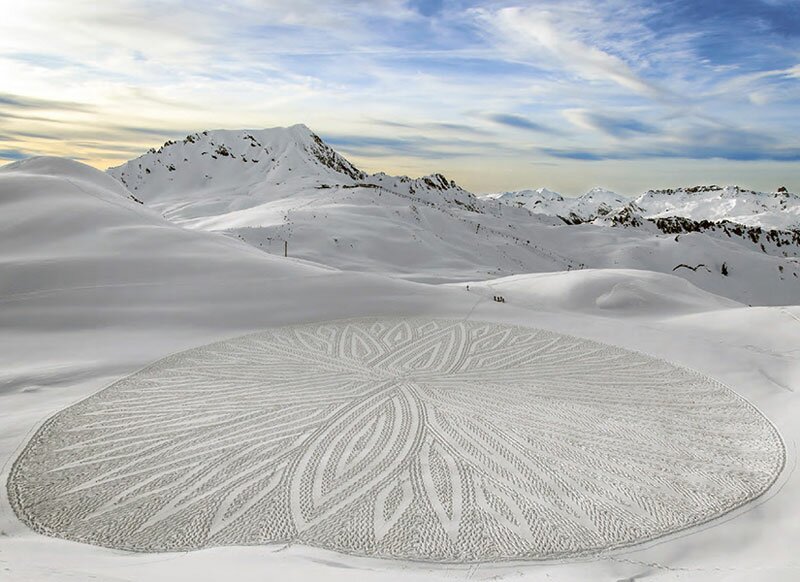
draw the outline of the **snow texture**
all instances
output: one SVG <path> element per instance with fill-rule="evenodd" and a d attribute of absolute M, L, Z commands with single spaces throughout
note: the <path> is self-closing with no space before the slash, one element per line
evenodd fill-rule
<path fill-rule="evenodd" d="M 43 425 L 15 463 L 9 481 L 10 501 L 22 520 L 41 533 L 128 550 L 165 551 L 292 541 L 348 553 L 426 561 L 461 562 L 572 557 L 642 542 L 711 520 L 759 496 L 774 482 L 784 463 L 784 447 L 774 427 L 751 405 L 715 381 L 658 360 L 602 344 L 528 328 L 487 323 L 425 319 L 360 319 L 273 329 L 170 356 L 55 416 Z"/>

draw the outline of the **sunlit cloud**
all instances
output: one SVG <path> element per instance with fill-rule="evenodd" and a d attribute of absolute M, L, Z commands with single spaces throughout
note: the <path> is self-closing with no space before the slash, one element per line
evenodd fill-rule
<path fill-rule="evenodd" d="M 772 188 L 774 175 L 785 181 L 800 145 L 800 13 L 796 3 L 760 0 L 730 0 L 723 4 L 684 0 L 467 1 L 457 0 L 303 0 L 151 1 L 27 0 L 2 11 L 0 26 L 0 162 L 36 154 L 66 155 L 102 168 L 122 162 L 155 145 L 203 129 L 265 127 L 306 123 L 365 169 L 417 174 L 440 170 L 477 191 L 543 185 L 570 191 L 600 182 L 629 192 L 646 187 L 658 159 L 673 167 L 691 161 L 694 175 L 720 182 L 721 168 L 744 162 L 750 187 Z M 800 191 L 800 176 L 786 184 Z M 609 179 L 610 167 L 620 171 Z"/>
<path fill-rule="evenodd" d="M 580 39 L 570 29 L 576 17 L 580 20 L 581 12 L 572 9 L 561 15 L 556 11 L 534 7 L 530 8 L 508 7 L 494 12 L 478 11 L 479 18 L 485 22 L 505 51 L 519 59 L 530 59 L 539 64 L 573 73 L 588 81 L 610 81 L 634 92 L 658 98 L 667 93 L 665 89 L 639 75 L 621 58 Z"/>

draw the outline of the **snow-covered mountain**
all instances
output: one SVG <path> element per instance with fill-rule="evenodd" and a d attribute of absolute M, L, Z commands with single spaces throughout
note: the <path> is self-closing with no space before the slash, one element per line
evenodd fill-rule
<path fill-rule="evenodd" d="M 568 199 L 545 189 L 478 198 L 439 174 L 413 179 L 380 173 L 368 175 L 343 158 L 304 125 L 263 130 L 209 131 L 188 136 L 184 141 L 168 143 L 108 172 L 130 188 L 131 195 L 173 222 L 188 228 L 226 233 L 268 253 L 282 255 L 287 244 L 289 255 L 345 270 L 386 274 L 422 282 L 464 282 L 510 275 L 594 268 L 642 269 L 679 276 L 705 290 L 748 304 L 785 304 L 800 301 L 800 234 L 790 232 L 772 233 L 740 225 L 665 218 L 649 219 L 639 204 L 604 189 L 594 189 L 577 199 Z"/>
<path fill-rule="evenodd" d="M 661 190 L 651 190 L 636 198 L 636 204 L 643 209 L 646 217 L 655 218 L 680 216 L 694 220 L 721 221 L 725 220 L 749 226 L 758 226 L 766 229 L 783 230 L 791 229 L 800 230 L 800 196 L 789 192 L 784 188 L 772 193 L 754 191 L 734 186 L 723 187 L 713 185 Z"/>
<path fill-rule="evenodd" d="M 603 188 L 595 187 L 581 196 L 574 198 L 566 198 L 558 193 L 546 188 L 540 188 L 533 190 L 521 190 L 485 195 L 480 198 L 488 200 L 496 200 L 502 203 L 526 209 L 533 213 L 551 216 L 575 216 L 584 220 L 605 214 L 629 202 L 625 197 Z"/>
<path fill-rule="evenodd" d="M 223 336 L 302 316 L 317 319 L 343 317 L 349 313 L 386 312 L 385 297 L 391 297 L 401 311 L 419 298 L 436 296 L 436 288 L 360 273 L 348 273 L 297 259 L 272 256 L 226 235 L 182 228 L 131 198 L 123 186 L 108 175 L 83 164 L 62 158 L 38 157 L 0 167 L 0 304 L 0 329 L 6 332 L 40 326 L 83 334 L 77 344 L 63 338 L 64 350 L 80 351 L 87 362 L 99 358 L 93 351 L 104 349 L 91 339 L 105 329 L 116 328 L 129 337 L 130 351 L 122 359 L 141 365 L 149 360 L 155 338 L 152 329 L 163 329 L 181 341 L 160 346 L 170 351 L 186 345 L 201 330 L 211 334 L 220 329 Z M 140 329 L 151 329 L 147 342 L 134 341 Z M 0 369 L 0 388 L 3 384 L 7 369 Z"/>
<path fill-rule="evenodd" d="M 498 200 L 504 203 L 520 207 L 528 207 L 532 209 L 540 205 L 558 204 L 564 202 L 564 198 L 558 193 L 546 188 L 540 188 L 533 190 L 529 189 L 488 194 L 482 198 Z"/>
<path fill-rule="evenodd" d="M 171 142 L 108 172 L 128 187 L 133 195 L 174 222 L 190 228 L 225 232 L 270 253 L 283 254 L 287 242 L 289 254 L 344 269 L 396 274 L 417 280 L 451 280 L 508 274 L 525 269 L 558 270 L 579 267 L 579 262 L 523 239 L 506 217 L 521 215 L 512 208 L 484 202 L 439 174 L 414 179 L 379 174 L 367 175 L 337 154 L 304 125 L 255 131 L 209 131 L 189 136 L 181 142 Z M 526 227 L 531 223 L 530 213 L 524 212 Z"/>
<path fill-rule="evenodd" d="M 544 188 L 483 195 L 483 199 L 499 201 L 506 204 L 527 208 L 533 212 L 544 215 L 579 218 L 585 222 L 618 210 L 632 202 L 644 218 L 681 217 L 696 221 L 726 221 L 769 230 L 800 230 L 800 196 L 781 188 L 774 192 L 758 192 L 734 186 L 720 186 L 713 185 L 670 189 L 650 190 L 632 200 L 603 188 L 594 188 L 583 195 L 575 198 L 566 198 L 557 193 Z"/>

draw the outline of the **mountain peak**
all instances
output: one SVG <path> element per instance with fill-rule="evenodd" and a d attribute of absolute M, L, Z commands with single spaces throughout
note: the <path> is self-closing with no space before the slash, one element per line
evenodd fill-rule
<path fill-rule="evenodd" d="M 134 192 L 148 190 L 146 197 L 158 196 L 162 198 L 194 191 L 218 190 L 231 183 L 281 184 L 291 179 L 309 183 L 338 182 L 350 183 L 363 179 L 366 175 L 328 145 L 306 125 L 297 124 L 289 127 L 279 127 L 256 130 L 251 129 L 233 130 L 224 129 L 208 130 L 188 135 L 181 141 L 169 140 L 158 149 L 152 148 L 145 154 L 120 166 L 108 169 L 110 174 Z"/>
<path fill-rule="evenodd" d="M 593 207 L 604 206 L 603 210 L 609 210 L 615 207 L 626 204 L 628 200 L 624 197 L 612 191 L 602 187 L 594 187 L 578 198 L 579 200 L 591 203 Z"/>
<path fill-rule="evenodd" d="M 619 195 L 615 192 L 606 188 L 598 186 L 594 186 L 583 195 L 584 196 L 607 195 L 611 195 L 619 197 Z"/>
<path fill-rule="evenodd" d="M 564 197 L 559 193 L 555 191 L 549 189 L 545 187 L 541 187 L 533 190 L 544 199 L 549 200 L 560 200 Z"/>

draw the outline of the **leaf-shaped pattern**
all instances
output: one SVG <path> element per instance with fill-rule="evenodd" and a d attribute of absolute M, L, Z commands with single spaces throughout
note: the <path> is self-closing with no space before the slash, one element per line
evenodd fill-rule
<path fill-rule="evenodd" d="M 414 497 L 410 474 L 406 473 L 394 480 L 390 481 L 377 491 L 374 509 L 374 534 L 377 542 L 381 541 L 386 534 L 398 523 L 412 504 Z"/>
<path fill-rule="evenodd" d="M 421 481 L 428 501 L 434 513 L 447 536 L 454 541 L 458 541 L 460 527 L 463 514 L 464 494 L 462 487 L 462 479 L 456 459 L 439 443 L 432 439 L 423 444 L 420 450 L 419 460 Z"/>
<path fill-rule="evenodd" d="M 718 382 L 658 360 L 605 345 L 533 329 L 479 322 L 372 318 L 277 328 L 170 356 L 54 416 L 37 431 L 12 467 L 8 483 L 9 498 L 18 516 L 39 533 L 137 551 L 187 550 L 217 545 L 295 541 L 344 552 L 442 562 L 556 558 L 593 553 L 667 535 L 721 515 L 759 496 L 773 483 L 784 462 L 784 447 L 774 428 L 756 409 Z"/>
<path fill-rule="evenodd" d="M 327 424 L 310 437 L 289 473 L 291 510 L 295 525 L 299 532 L 329 517 L 378 484 L 389 479 L 404 462 L 414 448 L 420 433 L 420 416 L 416 401 L 405 388 L 390 385 L 351 407 L 344 409 Z"/>
<path fill-rule="evenodd" d="M 531 529 L 524 511 L 516 499 L 512 495 L 505 491 L 490 480 L 483 480 L 476 490 L 477 504 L 500 526 L 521 539 L 524 543 L 530 535 Z"/>

